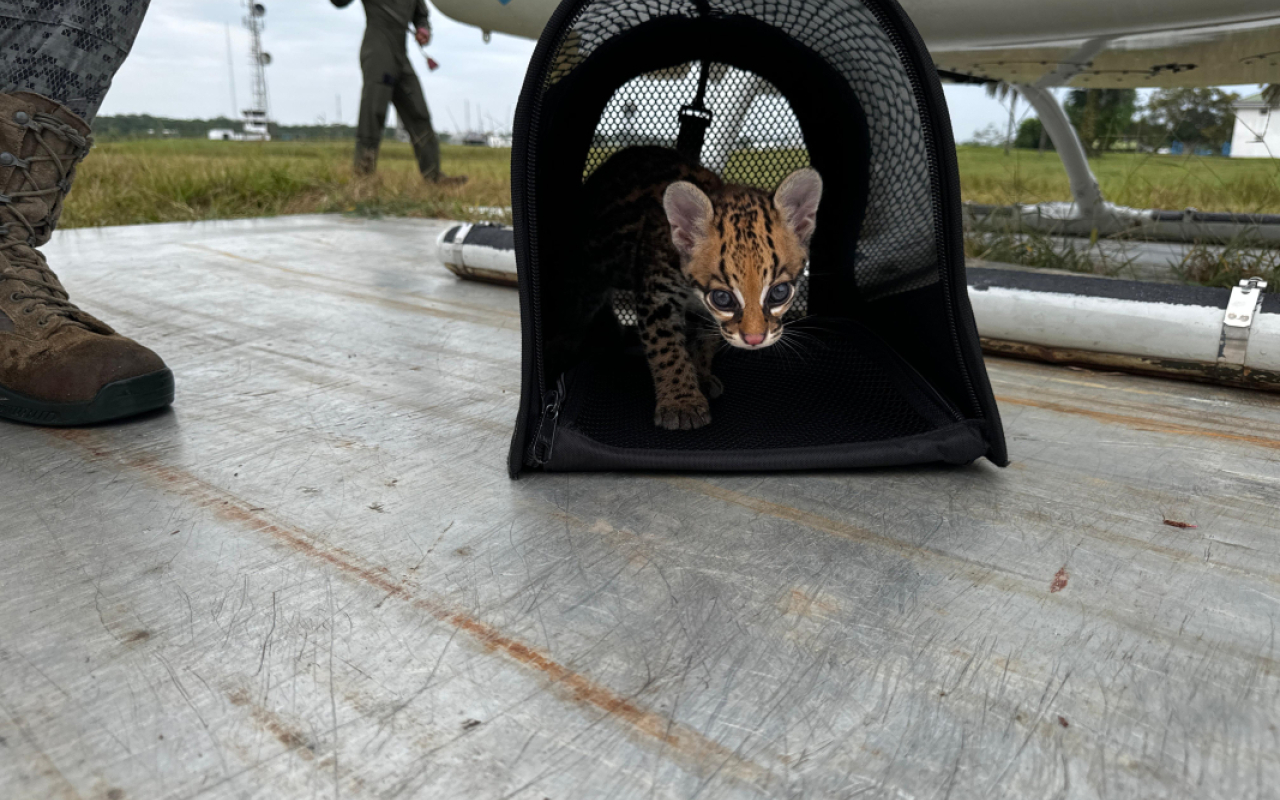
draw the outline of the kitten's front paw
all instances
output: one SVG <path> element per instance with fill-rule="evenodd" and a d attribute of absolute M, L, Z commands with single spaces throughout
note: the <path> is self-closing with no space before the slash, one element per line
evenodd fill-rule
<path fill-rule="evenodd" d="M 724 386 L 721 380 L 717 377 L 713 375 L 709 375 L 701 380 L 701 387 L 705 395 L 710 399 L 715 399 L 721 396 L 724 392 Z"/>
<path fill-rule="evenodd" d="M 689 430 L 706 426 L 711 420 L 709 406 L 705 397 L 699 393 L 694 397 L 677 400 L 659 401 L 655 414 L 655 425 L 670 430 Z"/>

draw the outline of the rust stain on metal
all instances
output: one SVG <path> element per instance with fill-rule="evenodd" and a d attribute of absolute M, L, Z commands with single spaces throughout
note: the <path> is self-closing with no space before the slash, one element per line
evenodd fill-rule
<path fill-rule="evenodd" d="M 1069 722 L 1064 716 L 1058 715 L 1057 718 L 1058 723 L 1061 727 L 1065 728 L 1069 727 Z"/>
<path fill-rule="evenodd" d="M 494 284 L 518 289 L 518 276 L 514 273 L 501 270 L 470 266 L 462 266 L 446 263 L 445 267 L 459 277 L 463 279 Z"/>
<path fill-rule="evenodd" d="M 1164 518 L 1163 523 L 1164 525 L 1182 529 L 1193 529 L 1198 528 L 1198 525 L 1181 521 Z"/>
<path fill-rule="evenodd" d="M 807 591 L 801 588 L 796 588 L 779 598 L 775 605 L 782 614 L 789 616 L 796 616 L 804 618 L 826 619 L 839 610 L 839 604 L 835 599 L 824 593 Z"/>
<path fill-rule="evenodd" d="M 233 705 L 247 708 L 253 720 L 290 750 L 296 751 L 299 756 L 308 761 L 314 759 L 315 746 L 296 728 L 287 723 L 275 713 L 252 702 L 248 692 L 242 689 L 228 693 L 228 698 Z"/>
<path fill-rule="evenodd" d="M 100 448 L 94 431 L 81 429 L 50 429 L 48 434 L 80 446 L 98 458 L 110 458 L 149 477 L 167 490 L 183 495 L 198 507 L 207 509 L 222 519 L 269 536 L 303 556 L 327 563 L 346 575 L 358 579 L 464 633 L 487 652 L 499 654 L 541 674 L 557 690 L 579 704 L 595 708 L 628 725 L 635 732 L 664 745 L 664 751 L 698 774 L 711 770 L 766 787 L 774 781 L 769 769 L 746 759 L 700 733 L 617 694 L 612 689 L 566 667 L 537 648 L 506 635 L 492 625 L 431 598 L 416 594 L 410 587 L 393 577 L 387 567 L 367 565 L 353 553 L 314 540 L 305 530 L 249 510 L 251 506 L 234 495 L 205 482 L 178 467 L 166 465 L 147 455 L 114 454 Z"/>
<path fill-rule="evenodd" d="M 1044 598 L 1042 578 L 939 550 L 911 545 L 856 525 L 757 497 L 693 478 L 660 477 L 655 479 L 684 490 L 697 493 L 762 514 L 793 522 L 819 532 L 874 546 L 912 560 L 930 562 L 941 568 L 959 573 L 975 583 L 1006 591 Z M 1177 640 L 1176 628 L 1157 628 L 1149 620 L 1136 618 L 1122 609 L 1096 605 L 1092 610 L 1093 614 L 1130 630 Z M 1280 669 L 1280 661 L 1272 656 L 1220 644 L 1213 645 L 1219 651 L 1229 648 L 1233 654 L 1268 669 Z M 1211 651 L 1201 645 L 1194 645 L 1198 651 L 1206 654 Z"/>
<path fill-rule="evenodd" d="M 1049 589 L 1050 593 L 1056 593 L 1065 588 L 1068 584 L 1069 576 L 1064 566 L 1057 571 L 1054 576 Z"/>
<path fill-rule="evenodd" d="M 1159 421 L 1144 417 L 1117 414 L 1076 407 L 1054 402 L 997 396 L 997 401 L 1004 404 L 1038 408 L 1063 413 L 1084 416 L 1101 422 L 1124 425 L 1140 430 L 1229 440 L 1280 450 L 1280 440 L 1258 436 L 1220 431 L 1178 423 Z"/>
<path fill-rule="evenodd" d="M 134 644 L 146 641 L 150 639 L 152 635 L 151 632 L 144 630 L 134 630 L 123 637 L 122 641 L 126 644 Z"/>
<path fill-rule="evenodd" d="M 710 482 L 689 478 L 658 478 L 663 481 L 686 491 L 692 491 L 725 502 L 744 507 L 754 512 L 794 522 L 818 531 L 843 538 L 875 544 L 907 557 L 915 557 L 922 554 L 943 555 L 934 551 L 914 546 L 880 534 L 867 528 L 774 502 L 758 497 L 722 487 Z"/>
<path fill-rule="evenodd" d="M 939 550 L 910 544 L 857 525 L 719 486 L 713 483 L 691 478 L 658 478 L 682 490 L 694 492 L 745 508 L 754 512 L 793 522 L 819 532 L 878 547 L 908 559 L 932 561 L 951 570 L 957 570 L 976 583 L 989 585 L 1003 590 L 1042 596 L 1042 584 L 1038 578 Z M 1121 618 L 1115 619 L 1122 624 L 1131 624 Z"/>

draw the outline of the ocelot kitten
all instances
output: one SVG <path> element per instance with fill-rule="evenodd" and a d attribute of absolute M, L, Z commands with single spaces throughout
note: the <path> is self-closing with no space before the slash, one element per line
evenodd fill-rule
<path fill-rule="evenodd" d="M 709 399 L 721 395 L 724 386 L 711 372 L 712 360 L 722 342 L 751 351 L 775 344 L 783 334 L 782 318 L 796 297 L 795 283 L 802 273 L 822 191 L 822 179 L 814 169 L 801 169 L 787 176 L 772 195 L 752 187 L 726 183 L 712 172 L 687 160 L 673 149 L 637 146 L 617 153 L 592 174 L 584 186 L 584 212 L 588 222 L 584 252 L 588 273 L 581 287 L 628 289 L 633 293 L 640 336 L 654 383 L 656 397 L 655 424 L 666 429 L 695 429 L 710 423 Z"/>

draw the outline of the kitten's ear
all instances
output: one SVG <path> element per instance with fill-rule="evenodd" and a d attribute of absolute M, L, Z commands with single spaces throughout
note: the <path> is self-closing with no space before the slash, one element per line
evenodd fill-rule
<path fill-rule="evenodd" d="M 807 246 L 816 226 L 816 215 L 823 189 L 823 181 L 818 172 L 811 168 L 804 168 L 791 173 L 780 185 L 774 194 L 774 204 L 788 225 L 796 235 L 802 245 Z"/>
<path fill-rule="evenodd" d="M 691 256 L 696 244 L 710 235 L 710 227 L 714 212 L 710 200 L 701 190 L 691 183 L 680 181 L 671 184 L 666 190 L 663 200 L 664 209 L 671 228 L 672 241 L 680 252 L 686 257 Z"/>

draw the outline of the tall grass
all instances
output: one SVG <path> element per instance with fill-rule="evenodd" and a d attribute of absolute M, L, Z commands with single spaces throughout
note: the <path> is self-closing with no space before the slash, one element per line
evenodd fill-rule
<path fill-rule="evenodd" d="M 1077 239 L 1047 235 L 1038 231 L 996 230 L 968 230 L 965 234 L 965 254 L 969 258 L 1002 264 L 1013 264 L 1037 268 L 1116 277 L 1132 275 L 1135 257 L 1124 252 L 1101 247 L 1097 239 Z"/>
<path fill-rule="evenodd" d="M 1244 213 L 1280 213 L 1280 160 L 1115 153 L 1091 160 L 1091 166 L 1107 201 L 1137 208 L 1182 209 L 1192 207 L 1204 210 Z M 1015 150 L 1007 156 L 998 148 L 964 146 L 957 148 L 963 200 L 1001 205 L 1071 200 L 1069 180 L 1056 153 Z"/>
<path fill-rule="evenodd" d="M 80 167 L 60 225 L 73 227 L 267 216 L 294 213 L 327 212 L 473 219 L 482 215 L 476 208 L 510 206 L 509 150 L 452 146 L 442 147 L 443 170 L 448 174 L 466 174 L 471 179 L 463 187 L 443 188 L 422 181 L 408 144 L 384 142 L 376 176 L 356 177 L 351 170 L 352 143 L 260 143 L 172 140 L 124 142 L 98 145 Z"/>
<path fill-rule="evenodd" d="M 447 146 L 442 149 L 444 171 L 471 176 L 464 187 L 445 189 L 425 184 L 418 175 L 409 145 L 384 142 L 377 176 L 359 179 L 351 173 L 352 142 L 254 143 L 187 140 L 102 143 L 82 163 L 61 224 L 70 227 L 263 216 L 290 213 L 327 212 L 474 219 L 483 216 L 476 208 L 510 206 L 509 150 Z M 1111 154 L 1092 162 L 1105 196 L 1113 202 L 1136 207 L 1186 208 L 1280 214 L 1280 161 L 1126 154 Z M 963 198 L 970 201 L 1004 204 L 1071 199 L 1069 183 L 1056 154 L 1019 151 L 1007 156 L 998 148 L 962 147 L 958 149 Z M 791 168 L 803 164 L 802 152 L 776 151 L 755 156 Z M 750 181 L 757 171 L 737 153 L 729 164 L 730 178 Z"/>
<path fill-rule="evenodd" d="M 1280 293 L 1280 250 L 1259 249 L 1245 238 L 1221 246 L 1207 245 L 1201 242 L 1194 243 L 1173 271 L 1184 282 L 1210 286 L 1230 288 L 1239 285 L 1240 281 L 1259 276 L 1268 282 L 1267 291 Z"/>

